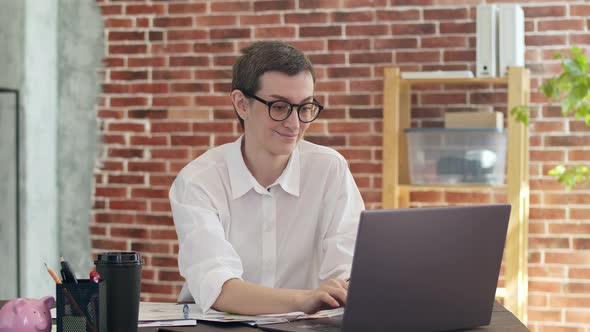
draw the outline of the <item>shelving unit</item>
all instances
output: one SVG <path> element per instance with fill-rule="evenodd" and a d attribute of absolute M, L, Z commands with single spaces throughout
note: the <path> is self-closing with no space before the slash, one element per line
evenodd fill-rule
<path fill-rule="evenodd" d="M 382 185 L 382 208 L 399 208 L 408 207 L 410 202 L 410 191 L 415 190 L 458 190 L 465 191 L 506 190 L 508 202 L 512 207 L 504 255 L 504 270 L 505 288 L 497 290 L 497 295 L 504 298 L 504 305 L 522 321 L 526 323 L 527 317 L 528 274 L 527 267 L 529 193 L 528 158 L 528 128 L 515 120 L 513 116 L 508 116 L 507 179 L 505 185 L 413 185 L 409 182 L 407 141 L 402 129 L 411 127 L 411 89 L 414 84 L 487 84 L 506 85 L 508 92 L 507 106 L 509 110 L 519 105 L 528 104 L 530 96 L 529 70 L 521 67 L 510 67 L 508 77 L 492 78 L 465 78 L 401 79 L 399 67 L 388 67 L 384 69 L 383 120 L 383 162 Z"/>

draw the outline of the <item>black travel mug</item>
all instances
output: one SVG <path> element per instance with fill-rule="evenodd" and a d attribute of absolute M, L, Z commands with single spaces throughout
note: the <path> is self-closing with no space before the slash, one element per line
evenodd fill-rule
<path fill-rule="evenodd" d="M 142 262 L 139 253 L 131 252 L 106 252 L 98 255 L 95 263 L 97 272 L 100 274 L 101 279 L 107 281 L 107 326 L 109 332 L 136 332 L 138 328 L 138 318 L 140 297 Z"/>

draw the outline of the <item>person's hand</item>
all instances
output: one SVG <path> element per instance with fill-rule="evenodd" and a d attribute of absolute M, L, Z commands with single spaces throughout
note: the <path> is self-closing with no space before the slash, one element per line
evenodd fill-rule
<path fill-rule="evenodd" d="M 337 308 L 346 304 L 348 285 L 347 281 L 340 279 L 330 279 L 323 284 L 318 288 L 314 290 L 307 290 L 300 293 L 296 299 L 296 304 L 300 311 L 302 311 L 307 314 L 312 314 L 320 310 Z"/>

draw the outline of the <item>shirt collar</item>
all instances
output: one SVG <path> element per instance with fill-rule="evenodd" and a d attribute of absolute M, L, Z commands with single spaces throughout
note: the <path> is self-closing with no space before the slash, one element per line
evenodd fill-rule
<path fill-rule="evenodd" d="M 230 148 L 229 154 L 226 158 L 232 193 L 232 199 L 236 199 L 244 195 L 253 188 L 260 186 L 245 164 L 241 150 L 241 146 L 243 139 L 243 134 L 239 139 L 234 142 Z M 271 187 L 278 184 L 282 187 L 284 191 L 295 196 L 299 196 L 300 188 L 300 160 L 299 145 L 297 145 L 293 152 L 285 169 L 283 172 Z"/>

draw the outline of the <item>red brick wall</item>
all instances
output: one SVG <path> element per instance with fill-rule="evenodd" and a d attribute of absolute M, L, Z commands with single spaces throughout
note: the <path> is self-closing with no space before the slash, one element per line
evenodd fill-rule
<path fill-rule="evenodd" d="M 451 69 L 473 69 L 475 58 L 475 6 L 480 0 L 376 0 L 130 1 L 98 0 L 105 24 L 106 52 L 102 94 L 97 107 L 103 144 L 96 171 L 93 219 L 91 226 L 94 252 L 112 249 L 141 251 L 146 261 L 142 283 L 143 300 L 172 301 L 183 283 L 177 272 L 177 242 L 166 193 L 175 175 L 183 166 L 208 148 L 234 140 L 240 132 L 228 97 L 231 77 L 231 66 L 240 48 L 255 40 L 278 39 L 288 41 L 306 52 L 316 66 L 318 77 L 318 97 L 328 108 L 309 130 L 308 140 L 336 148 L 346 157 L 369 208 L 378 208 L 381 192 L 382 67 L 395 64 L 408 70 Z M 562 161 L 590 163 L 587 129 L 582 122 L 561 118 L 558 107 L 550 107 L 535 89 L 532 98 L 534 107 L 531 131 L 531 172 L 529 325 L 533 331 L 590 331 L 590 192 L 583 190 L 566 191 L 544 173 Z M 527 66 L 532 69 L 533 88 L 558 67 L 551 54 L 576 44 L 586 47 L 590 41 L 590 6 L 582 1 L 529 1 L 524 5 L 526 20 Z M 467 92 L 434 88 L 414 95 L 413 117 L 415 126 L 439 126 L 444 109 L 478 109 L 495 103 L 495 109 L 505 111 L 505 90 L 478 89 Z M 412 193 L 413 206 L 504 201 L 504 192 L 422 192 Z"/>

